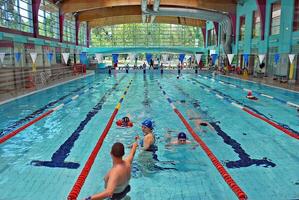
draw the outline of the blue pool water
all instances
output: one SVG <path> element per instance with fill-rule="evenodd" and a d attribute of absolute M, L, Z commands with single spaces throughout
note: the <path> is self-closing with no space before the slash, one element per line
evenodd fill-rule
<path fill-rule="evenodd" d="M 287 135 L 266 123 L 233 106 L 226 101 L 205 90 L 208 89 L 224 96 L 229 100 L 243 105 L 295 132 L 299 131 L 299 114 L 295 108 L 268 98 L 261 97 L 255 102 L 245 98 L 246 92 L 238 88 L 233 88 L 190 73 L 184 73 L 179 80 L 175 74 L 165 72 L 163 76 L 156 72 L 148 72 L 145 76 L 140 72 L 126 74 L 122 73 L 114 74 L 110 77 L 104 74 L 98 74 L 87 77 L 34 94 L 0 106 L 0 138 L 34 118 L 85 90 L 77 99 L 26 129 L 4 143 L 0 145 L 0 200 L 9 199 L 19 200 L 30 199 L 66 199 L 83 167 L 106 125 L 116 105 L 131 79 L 132 84 L 114 121 L 129 114 L 135 125 L 129 129 L 119 129 L 113 124 L 109 132 L 81 191 L 78 200 L 101 191 L 104 187 L 103 178 L 111 166 L 110 149 L 113 142 L 120 141 L 129 146 L 137 135 L 142 136 L 140 125 L 145 118 L 152 118 L 155 122 L 155 131 L 158 149 L 157 153 L 158 161 L 152 159 L 152 155 L 147 152 L 137 151 L 133 164 L 130 196 L 132 200 L 139 199 L 151 200 L 162 199 L 238 199 L 232 191 L 206 155 L 189 134 L 188 139 L 192 141 L 191 145 L 171 147 L 166 146 L 165 134 L 170 133 L 174 138 L 179 131 L 189 132 L 170 106 L 158 86 L 157 80 L 193 128 L 221 162 L 236 182 L 246 193 L 249 199 L 299 199 L 299 193 L 299 141 Z M 224 77 L 215 77 L 224 81 L 299 104 L 299 94 Z M 192 118 L 199 118 L 210 123 L 213 128 L 199 127 Z"/>

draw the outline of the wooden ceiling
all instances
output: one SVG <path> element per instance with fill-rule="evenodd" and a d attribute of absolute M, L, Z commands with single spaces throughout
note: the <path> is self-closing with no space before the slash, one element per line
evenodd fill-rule
<path fill-rule="evenodd" d="M 60 3 L 62 13 L 78 13 L 78 19 L 80 22 L 84 21 L 88 21 L 91 27 L 111 25 L 115 24 L 132 23 L 142 23 L 141 0 L 62 0 Z M 225 12 L 235 13 L 236 6 L 237 4 L 237 0 L 160 0 L 160 7 L 166 6 L 169 7 L 175 7 L 199 9 L 211 10 Z M 161 17 L 157 16 L 154 23 L 165 23 L 187 25 L 193 26 L 197 26 L 201 27 L 205 25 L 205 21 L 199 19 L 195 19 L 176 17 Z M 149 5 L 153 5 L 153 0 L 148 0 Z"/>

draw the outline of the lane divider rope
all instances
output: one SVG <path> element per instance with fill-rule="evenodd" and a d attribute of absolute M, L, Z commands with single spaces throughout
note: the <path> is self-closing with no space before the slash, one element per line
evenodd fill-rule
<path fill-rule="evenodd" d="M 130 81 L 119 101 L 116 106 L 107 124 L 94 148 L 84 166 L 81 172 L 71 190 L 69 194 L 67 199 L 70 200 L 76 200 L 84 184 L 87 177 L 96 158 L 99 151 L 100 150 L 105 138 L 109 131 L 112 125 L 114 119 L 120 108 L 124 98 L 126 95 L 128 90 L 131 85 L 133 80 L 130 80 Z"/>
<path fill-rule="evenodd" d="M 236 195 L 240 200 L 244 200 L 248 199 L 246 194 L 233 179 L 226 169 L 223 166 L 217 158 L 209 148 L 203 141 L 195 132 L 187 121 L 181 113 L 175 106 L 170 98 L 166 93 L 159 82 L 158 83 L 159 87 L 163 94 L 166 98 L 173 110 L 178 116 L 187 129 L 194 139 L 201 147 L 207 155 L 220 174 L 231 189 Z"/>
<path fill-rule="evenodd" d="M 266 97 L 277 101 L 281 103 L 286 104 L 293 107 L 298 108 L 299 108 L 299 105 L 298 104 L 287 101 L 284 100 L 276 97 L 274 97 L 270 95 L 269 95 L 256 91 L 253 92 L 260 96 Z M 224 84 L 237 88 L 242 89 L 247 92 L 252 92 L 252 90 L 245 88 L 242 87 L 237 85 L 231 84 L 230 82 L 217 80 L 216 81 L 223 85 L 226 85 Z M 205 76 L 197 75 L 200 77 L 204 77 L 206 79 L 208 78 L 211 79 L 214 83 L 215 79 L 207 76 Z"/>
<path fill-rule="evenodd" d="M 224 98 L 222 99 L 234 106 L 257 118 L 269 124 L 275 128 L 296 139 L 299 140 L 299 135 L 287 129 L 272 121 L 256 113 L 250 109 L 245 106 L 239 104 L 227 98 Z M 200 88 L 206 91 L 206 86 L 203 86 L 201 85 L 202 83 L 196 81 L 198 80 L 194 79 L 195 81 L 195 83 L 200 84 Z M 216 96 L 219 95 L 219 92 L 215 90 L 210 90 L 210 92 L 214 93 Z M 191 82 L 193 81 L 188 80 L 189 79 L 182 78 L 188 81 Z"/>
<path fill-rule="evenodd" d="M 95 86 L 92 86 L 76 95 L 64 101 L 64 102 L 57 106 L 49 110 L 43 114 L 32 120 L 15 130 L 11 132 L 0 138 L 0 144 L 4 143 L 5 142 L 30 126 L 54 112 L 60 109 L 64 106 L 68 104 L 73 101 L 75 101 L 78 97 L 82 95 L 88 91 L 93 88 L 95 88 Z M 98 85 L 104 82 L 107 79 L 105 79 L 96 84 L 97 85 Z"/>

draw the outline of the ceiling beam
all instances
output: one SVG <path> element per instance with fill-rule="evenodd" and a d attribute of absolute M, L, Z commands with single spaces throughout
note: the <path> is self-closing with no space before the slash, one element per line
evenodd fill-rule
<path fill-rule="evenodd" d="M 140 15 L 129 15 L 125 16 L 119 16 L 103 18 L 98 19 L 90 21 L 89 24 L 91 28 L 98 27 L 114 25 L 121 24 L 138 23 L 142 23 L 142 16 Z M 183 25 L 200 27 L 204 27 L 205 25 L 205 21 L 196 19 L 185 18 L 177 17 L 157 16 L 155 22 L 156 23 L 161 23 L 172 24 Z"/>
<path fill-rule="evenodd" d="M 101 8 L 124 6 L 141 6 L 141 0 L 88 0 L 90 1 L 84 0 L 63 0 L 60 5 L 62 13 L 68 13 L 79 12 L 96 9 Z M 166 6 L 175 7 L 192 8 L 212 10 L 215 10 L 223 12 L 230 12 L 235 13 L 236 10 L 237 0 L 180 0 L 161 0 L 160 5 L 161 7 Z M 151 0 L 151 4 L 154 2 Z"/>

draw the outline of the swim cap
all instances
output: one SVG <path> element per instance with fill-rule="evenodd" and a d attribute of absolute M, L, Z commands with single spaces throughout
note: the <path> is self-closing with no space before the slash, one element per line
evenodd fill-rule
<path fill-rule="evenodd" d="M 142 125 L 148 128 L 153 129 L 153 125 L 151 120 L 150 119 L 146 119 L 146 120 L 142 122 Z"/>
<path fill-rule="evenodd" d="M 187 139 L 187 137 L 185 133 L 184 132 L 180 132 L 178 135 L 178 139 Z"/>
<path fill-rule="evenodd" d="M 250 90 L 247 95 L 248 96 L 252 96 L 252 92 Z"/>
<path fill-rule="evenodd" d="M 129 117 L 123 117 L 122 120 L 124 122 L 129 122 L 130 121 Z"/>

